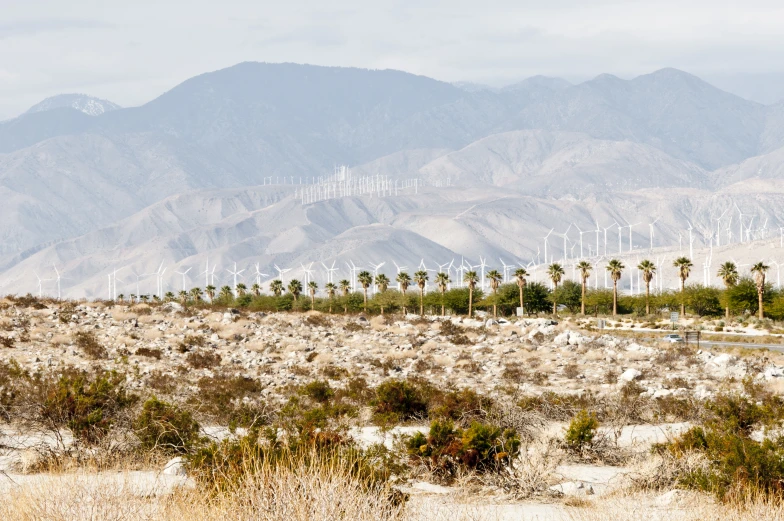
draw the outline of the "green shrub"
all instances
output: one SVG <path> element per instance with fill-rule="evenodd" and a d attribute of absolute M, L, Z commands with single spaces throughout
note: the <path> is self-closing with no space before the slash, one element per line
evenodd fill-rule
<path fill-rule="evenodd" d="M 306 396 L 319 403 L 327 403 L 335 394 L 327 381 L 314 381 L 308 384 L 307 384 L 301 389 L 301 393 Z"/>
<path fill-rule="evenodd" d="M 61 376 L 58 380 L 40 380 L 36 386 L 43 391 L 38 419 L 48 426 L 66 426 L 78 440 L 91 444 L 96 443 L 103 439 L 124 410 L 136 401 L 136 397 L 127 393 L 123 385 L 124 377 L 114 372 L 101 373 L 91 376 L 81 371 Z"/>
<path fill-rule="evenodd" d="M 581 452 L 591 445 L 595 436 L 599 423 L 595 413 L 588 413 L 586 410 L 582 410 L 572 419 L 566 432 L 565 437 L 566 448 L 574 452 Z"/>
<path fill-rule="evenodd" d="M 754 402 L 742 396 L 734 395 L 722 395 L 706 404 L 704 424 L 693 427 L 671 443 L 655 447 L 655 450 L 667 450 L 678 458 L 693 452 L 703 453 L 709 466 L 682 473 L 678 478 L 681 485 L 716 494 L 719 498 L 727 499 L 738 494 L 758 493 L 784 495 L 784 437 L 757 441 L 751 438 L 751 433 L 763 424 L 779 422 L 784 412 L 780 398 L 769 396 L 758 402 Z"/>
<path fill-rule="evenodd" d="M 144 403 L 142 410 L 134 422 L 134 430 L 141 443 L 142 448 L 146 450 L 156 450 L 172 454 L 183 454 L 190 451 L 199 438 L 199 425 L 192 417 L 190 412 L 152 397 Z"/>
<path fill-rule="evenodd" d="M 383 423 L 394 423 L 424 416 L 427 410 L 427 404 L 423 398 L 420 390 L 409 382 L 398 380 L 390 380 L 382 383 L 376 388 L 375 397 L 370 404 L 374 407 L 374 413 L 377 421 Z"/>
<path fill-rule="evenodd" d="M 195 369 L 209 369 L 219 365 L 222 359 L 220 355 L 216 353 L 204 352 L 190 352 L 186 358 L 186 363 Z"/>
<path fill-rule="evenodd" d="M 453 479 L 461 469 L 483 472 L 497 471 L 508 465 L 519 452 L 520 440 L 513 429 L 503 430 L 496 426 L 474 422 L 465 430 L 457 429 L 450 420 L 432 421 L 428 436 L 418 433 L 405 439 L 405 445 L 408 456 L 416 463 L 424 463 L 432 471 L 444 478 Z"/>

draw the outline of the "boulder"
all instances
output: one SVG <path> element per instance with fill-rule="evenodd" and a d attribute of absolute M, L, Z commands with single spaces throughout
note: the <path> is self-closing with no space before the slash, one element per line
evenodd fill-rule
<path fill-rule="evenodd" d="M 163 475 L 186 476 L 187 473 L 183 457 L 175 457 L 167 462 L 162 471 Z"/>
<path fill-rule="evenodd" d="M 643 375 L 638 369 L 630 368 L 623 372 L 618 378 L 618 383 L 625 383 L 633 381 L 638 379 Z"/>

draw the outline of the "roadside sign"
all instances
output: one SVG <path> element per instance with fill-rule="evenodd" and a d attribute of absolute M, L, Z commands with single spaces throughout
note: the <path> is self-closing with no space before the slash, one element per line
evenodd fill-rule
<path fill-rule="evenodd" d="M 603 330 L 605 329 L 606 321 L 603 319 L 598 319 L 597 322 L 597 327 L 598 329 Z"/>
<path fill-rule="evenodd" d="M 517 307 L 516 310 L 516 315 L 519 317 L 523 317 L 525 312 L 523 307 Z"/>
<path fill-rule="evenodd" d="M 687 345 L 692 343 L 696 343 L 698 348 L 700 347 L 701 331 L 686 331 L 684 340 Z"/>
<path fill-rule="evenodd" d="M 670 315 L 670 321 L 674 323 L 679 321 L 679 313 L 677 312 L 671 312 Z"/>

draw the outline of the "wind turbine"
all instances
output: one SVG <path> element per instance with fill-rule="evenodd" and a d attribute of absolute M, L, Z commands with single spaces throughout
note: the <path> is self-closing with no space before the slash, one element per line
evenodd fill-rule
<path fill-rule="evenodd" d="M 292 269 L 290 268 L 281 269 L 277 264 L 274 264 L 274 268 L 278 271 L 278 278 L 282 280 L 282 275 L 286 273 Z"/>
<path fill-rule="evenodd" d="M 781 287 L 780 271 L 781 265 L 780 263 L 772 259 L 770 260 L 771 264 L 775 265 L 777 269 L 777 289 L 780 289 Z"/>
<path fill-rule="evenodd" d="M 508 273 L 510 269 L 514 267 L 514 265 L 507 265 L 503 260 L 499 258 L 503 268 L 503 279 L 504 283 L 508 283 Z"/>
<path fill-rule="evenodd" d="M 261 278 L 264 277 L 269 277 L 269 275 L 267 274 L 261 273 L 260 268 L 260 263 L 256 263 L 255 266 L 256 284 L 260 286 L 261 284 Z"/>
<path fill-rule="evenodd" d="M 38 281 L 38 299 L 42 298 L 42 282 L 52 280 L 50 279 L 42 279 L 38 276 L 37 272 L 34 272 L 35 275 Z"/>
<path fill-rule="evenodd" d="M 549 236 L 553 233 L 554 229 L 553 227 L 543 239 L 544 241 L 544 259 L 545 265 L 548 261 L 547 251 L 548 247 L 548 242 Z M 482 284 L 484 284 L 484 274 L 483 277 Z M 481 256 L 480 259 L 481 261 Z"/>
<path fill-rule="evenodd" d="M 486 259 L 480 256 L 480 262 L 479 266 L 481 270 L 481 289 L 484 290 L 485 286 L 485 273 L 487 265 L 486 263 Z"/>
<path fill-rule="evenodd" d="M 182 277 L 182 290 L 186 292 L 186 285 L 185 278 L 187 274 L 192 268 L 189 268 L 183 272 L 175 270 L 175 273 L 180 274 Z"/>
<path fill-rule="evenodd" d="M 607 234 L 608 230 L 612 228 L 614 226 L 618 226 L 618 222 L 614 222 L 614 223 L 607 227 L 603 227 L 604 235 L 604 256 L 607 256 Z M 597 243 L 597 247 L 598 249 L 598 245 Z"/>
<path fill-rule="evenodd" d="M 566 260 L 568 255 L 567 254 L 567 241 L 569 241 L 568 237 L 568 233 L 573 225 L 570 224 L 567 228 L 563 235 L 564 243 L 564 260 Z"/>
<path fill-rule="evenodd" d="M 322 262 L 321 263 L 325 270 L 326 270 L 327 276 L 327 282 L 329 283 L 333 283 L 333 277 L 332 273 L 338 271 L 338 270 L 335 266 L 336 261 L 333 260 L 332 267 L 328 267 L 327 265 Z"/>
<path fill-rule="evenodd" d="M 376 264 L 370 263 L 370 265 L 373 269 L 373 277 L 374 275 L 373 284 L 373 291 L 375 294 L 376 288 L 376 284 L 375 282 L 378 276 L 378 270 L 385 265 L 385 262 L 380 262 L 382 263 Z"/>
<path fill-rule="evenodd" d="M 658 221 L 662 217 L 658 217 L 652 222 L 648 224 L 649 228 L 650 247 L 650 251 L 651 253 L 653 249 L 654 231 L 654 226 Z"/>
<path fill-rule="evenodd" d="M 717 223 L 716 244 L 716 246 L 721 246 L 720 236 L 721 232 L 720 225 L 721 220 L 724 216 L 729 211 L 729 207 L 716 219 Z"/>
<path fill-rule="evenodd" d="M 693 235 L 693 228 L 691 223 L 687 221 L 688 222 L 689 242 L 689 250 L 690 254 L 688 258 L 693 259 L 693 244 L 694 240 Z"/>
<path fill-rule="evenodd" d="M 237 296 L 237 276 L 244 272 L 245 270 L 241 270 L 237 271 L 237 266 L 235 261 L 233 270 L 234 271 L 226 269 L 228 273 L 233 275 L 233 282 L 234 282 L 233 286 L 235 297 Z"/>
<path fill-rule="evenodd" d="M 56 265 L 53 264 L 54 271 L 56 272 L 57 293 L 57 299 L 61 301 L 61 284 L 60 286 L 61 277 Z"/>
<path fill-rule="evenodd" d="M 307 286 L 310 281 L 313 274 L 312 265 L 313 267 L 313 262 L 312 262 L 307 266 L 306 266 L 302 263 L 301 262 L 301 267 L 304 277 L 304 285 Z"/>
<path fill-rule="evenodd" d="M 352 291 L 356 293 L 356 279 L 357 271 L 362 269 L 354 264 L 353 260 L 349 260 L 346 264 L 349 270 L 351 279 L 352 287 Z"/>

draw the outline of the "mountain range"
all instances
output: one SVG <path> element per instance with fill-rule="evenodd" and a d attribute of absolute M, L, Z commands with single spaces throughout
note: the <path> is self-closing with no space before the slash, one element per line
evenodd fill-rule
<path fill-rule="evenodd" d="M 423 257 L 491 255 L 522 259 L 534 257 L 548 229 L 575 223 L 580 229 L 662 215 L 657 245 L 672 244 L 688 221 L 708 235 L 724 206 L 744 203 L 747 212 L 778 223 L 784 143 L 784 104 L 763 105 L 729 94 L 687 73 L 668 68 L 627 81 L 607 74 L 576 85 L 555 78 L 535 77 L 502 89 L 447 83 L 398 71 L 340 68 L 290 64 L 245 63 L 190 79 L 141 107 L 125 108 L 81 94 L 49 98 L 19 117 L 0 124 L 0 196 L 4 202 L 0 230 L 0 290 L 32 291 L 30 273 L 49 273 L 54 263 L 70 274 L 66 283 L 76 295 L 96 295 L 103 290 L 106 269 L 133 264 L 146 274 L 163 260 L 174 266 L 201 263 L 259 263 L 268 271 L 274 263 L 388 256 L 410 263 Z M 397 181 L 421 179 L 423 189 L 386 198 L 346 197 L 303 206 L 290 183 L 331 174 L 336 165 L 351 165 L 354 175 L 383 175 Z M 639 244 L 647 232 L 642 225 L 633 231 Z M 576 247 L 573 234 L 566 248 Z"/>

